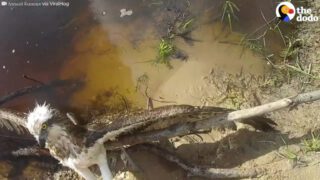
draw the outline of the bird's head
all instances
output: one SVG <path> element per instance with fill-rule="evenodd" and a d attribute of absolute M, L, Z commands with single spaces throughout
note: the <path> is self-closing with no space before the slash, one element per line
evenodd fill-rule
<path fill-rule="evenodd" d="M 50 107 L 50 105 L 44 103 L 44 104 L 41 105 L 37 104 L 35 108 L 28 114 L 27 121 L 27 127 L 30 132 L 36 139 L 41 147 L 44 147 L 47 138 L 49 125 L 49 120 L 51 120 L 53 118 L 55 110 L 54 109 Z"/>

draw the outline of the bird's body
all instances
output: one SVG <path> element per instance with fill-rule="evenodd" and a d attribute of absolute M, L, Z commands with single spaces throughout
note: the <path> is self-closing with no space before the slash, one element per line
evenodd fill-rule
<path fill-rule="evenodd" d="M 88 180 L 93 180 L 97 178 L 94 175 L 88 168 L 96 163 L 99 167 L 104 180 L 111 180 L 112 176 L 106 157 L 106 151 L 103 142 L 98 140 L 90 146 L 87 146 L 88 136 L 91 132 L 84 128 L 76 125 L 71 122 L 68 117 L 53 109 L 46 105 L 40 106 L 38 105 L 28 116 L 28 122 L 27 126 L 29 130 L 36 138 L 41 146 L 43 146 L 49 150 L 51 155 L 57 159 L 62 164 L 74 170 L 83 177 Z"/>
<path fill-rule="evenodd" d="M 217 107 L 199 107 L 187 105 L 179 105 L 165 106 L 149 110 L 144 110 L 140 111 L 116 114 L 108 116 L 103 116 L 99 119 L 105 122 L 109 121 L 110 123 L 101 124 L 94 122 L 99 127 L 93 127 L 89 124 L 85 126 L 78 125 L 75 118 L 68 113 L 64 114 L 57 110 L 52 108 L 48 105 L 37 105 L 28 115 L 26 123 L 15 114 L 7 111 L 0 111 L 0 115 L 3 117 L 0 121 L 0 125 L 7 127 L 9 129 L 16 129 L 20 131 L 19 126 L 26 127 L 38 142 L 40 146 L 49 149 L 51 155 L 57 159 L 62 164 L 72 169 L 87 180 L 92 180 L 97 178 L 89 169 L 90 166 L 97 164 L 101 172 L 103 180 L 112 180 L 112 174 L 109 168 L 106 156 L 105 142 L 114 140 L 120 137 L 129 136 L 133 133 L 148 132 L 156 130 L 169 128 L 174 125 L 198 121 L 206 120 L 210 118 L 221 117 L 234 110 Z M 263 117 L 255 117 L 241 120 L 241 122 L 251 125 L 257 129 L 262 130 L 270 130 L 275 123 L 271 120 Z M 100 118 L 94 118 L 97 120 Z"/>

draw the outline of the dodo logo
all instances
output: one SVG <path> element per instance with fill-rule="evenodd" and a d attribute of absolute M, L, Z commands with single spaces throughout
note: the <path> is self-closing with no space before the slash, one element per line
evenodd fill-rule
<path fill-rule="evenodd" d="M 276 16 L 280 19 L 285 22 L 288 22 L 292 20 L 295 16 L 296 12 L 295 13 L 295 8 L 293 4 L 289 2 L 281 2 L 281 4 L 280 2 L 276 8 Z"/>

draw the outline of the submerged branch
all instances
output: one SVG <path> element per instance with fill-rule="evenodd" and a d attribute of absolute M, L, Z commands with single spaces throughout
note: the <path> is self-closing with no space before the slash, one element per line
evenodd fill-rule
<path fill-rule="evenodd" d="M 40 84 L 32 86 L 28 86 L 18 90 L 10 93 L 0 98 L 0 105 L 1 105 L 15 98 L 22 96 L 26 94 L 32 93 L 45 90 L 47 89 L 61 87 L 65 86 L 69 86 L 78 85 L 79 83 L 79 81 L 73 80 L 55 80 L 46 84 Z"/>

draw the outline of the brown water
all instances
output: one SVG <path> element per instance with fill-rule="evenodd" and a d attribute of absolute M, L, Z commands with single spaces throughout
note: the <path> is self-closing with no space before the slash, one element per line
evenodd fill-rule
<path fill-rule="evenodd" d="M 177 2 L 171 1 L 167 6 L 149 3 L 145 1 L 93 1 L 90 6 L 91 12 L 98 23 L 77 33 L 74 38 L 74 52 L 64 65 L 61 75 L 64 78 L 84 76 L 88 82 L 85 87 L 74 95 L 72 99 L 72 104 L 78 106 L 86 105 L 99 93 L 112 89 L 124 95 L 137 106 L 143 107 L 146 103 L 142 93 L 134 91 L 138 77 L 144 74 L 148 74 L 151 95 L 157 96 L 161 90 L 161 97 L 179 92 L 207 73 L 213 68 L 223 69 L 231 73 L 238 73 L 242 68 L 245 72 L 260 75 L 264 74 L 267 68 L 265 60 L 247 50 L 242 56 L 243 48 L 236 45 L 220 43 L 222 41 L 237 42 L 241 40 L 243 33 L 252 31 L 265 22 L 262 17 L 252 18 L 260 15 L 260 11 L 253 11 L 252 9 L 261 9 L 266 17 L 272 19 L 274 3 L 263 4 L 259 1 L 237 2 L 241 10 L 239 14 L 240 23 L 235 23 L 234 32 L 230 32 L 227 27 L 223 26 L 218 19 L 221 1 L 190 1 L 191 6 L 187 7 L 186 2 Z M 164 23 L 170 20 L 170 15 L 166 15 L 169 8 L 189 11 L 195 16 L 197 28 L 192 33 L 192 37 L 197 40 L 192 46 L 177 38 L 174 43 L 177 47 L 185 52 L 190 57 L 186 63 L 178 60 L 172 60 L 173 70 L 169 70 L 164 65 L 156 67 L 146 63 L 139 62 L 155 59 L 157 51 L 157 46 L 161 37 L 161 30 L 166 27 Z M 121 8 L 133 9 L 133 15 L 119 18 Z M 271 43 L 271 47 L 277 49 L 282 41 L 275 39 Z M 173 84 L 162 87 L 171 80 Z M 174 95 L 167 99 L 174 100 Z"/>

